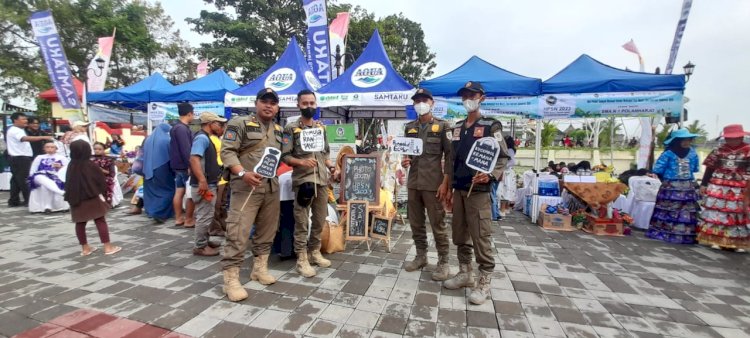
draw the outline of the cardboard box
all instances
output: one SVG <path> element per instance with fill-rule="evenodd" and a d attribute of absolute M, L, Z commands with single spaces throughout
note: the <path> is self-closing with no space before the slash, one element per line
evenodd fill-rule
<path fill-rule="evenodd" d="M 624 227 L 621 220 L 617 221 L 612 219 L 604 218 L 598 218 L 591 215 L 587 215 L 587 221 L 584 225 L 583 230 L 587 232 L 595 235 L 614 236 L 623 236 Z"/>
<path fill-rule="evenodd" d="M 539 213 L 538 221 L 538 225 L 542 226 L 544 229 L 560 231 L 573 231 L 578 230 L 572 226 L 572 215 L 550 214 L 545 212 L 547 206 L 543 205 Z"/>

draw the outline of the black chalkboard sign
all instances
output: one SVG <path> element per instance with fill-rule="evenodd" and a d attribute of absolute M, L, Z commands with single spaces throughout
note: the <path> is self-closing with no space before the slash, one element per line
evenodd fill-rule
<path fill-rule="evenodd" d="M 347 236 L 347 240 L 368 240 L 368 201 L 349 201 L 347 204 L 347 221 L 348 227 Z"/>
<path fill-rule="evenodd" d="M 371 206 L 379 206 L 380 184 L 380 167 L 379 158 L 374 155 L 346 155 L 343 161 L 341 190 L 341 203 L 354 200 L 368 201 Z"/>
<path fill-rule="evenodd" d="M 390 218 L 382 217 L 384 216 L 374 215 L 371 226 L 371 237 L 376 238 L 390 240 L 390 233 L 392 222 Z"/>

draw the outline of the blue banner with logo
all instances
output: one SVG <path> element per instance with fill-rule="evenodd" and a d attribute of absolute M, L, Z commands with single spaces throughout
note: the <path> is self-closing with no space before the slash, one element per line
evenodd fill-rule
<path fill-rule="evenodd" d="M 73 83 L 73 77 L 71 73 L 61 40 L 56 27 L 54 20 L 50 11 L 47 10 L 33 13 L 30 17 L 30 23 L 35 36 L 39 44 L 51 82 L 57 94 L 60 103 L 64 109 L 75 109 L 80 110 L 81 107 L 76 90 Z"/>
<path fill-rule="evenodd" d="M 326 5 L 325 0 L 303 0 L 303 5 L 307 18 L 308 31 L 307 32 L 307 60 L 315 78 L 323 85 L 328 84 L 331 80 L 331 67 L 330 60 L 331 60 L 326 9 Z"/>
<path fill-rule="evenodd" d="M 518 117 L 533 118 L 540 118 L 538 111 L 539 98 L 536 96 L 517 96 L 515 97 L 488 97 L 481 104 L 480 108 L 483 115 L 498 118 L 514 118 Z M 467 114 L 460 97 L 434 97 L 433 114 L 438 117 L 448 119 L 460 119 L 465 118 Z"/>
<path fill-rule="evenodd" d="M 546 119 L 593 118 L 616 116 L 643 117 L 648 116 L 680 116 L 683 108 L 683 93 L 678 91 L 657 91 L 653 92 L 624 92 L 602 93 L 553 94 L 543 95 L 539 102 L 539 115 Z"/>

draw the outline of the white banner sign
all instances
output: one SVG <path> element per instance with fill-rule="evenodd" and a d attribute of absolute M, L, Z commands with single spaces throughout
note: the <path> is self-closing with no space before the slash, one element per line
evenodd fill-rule
<path fill-rule="evenodd" d="M 310 129 L 305 129 L 300 132 L 300 143 L 303 151 L 310 152 L 320 152 L 324 151 L 325 147 L 325 143 L 324 132 L 322 128 L 308 128 Z"/>
<path fill-rule="evenodd" d="M 391 152 L 396 154 L 400 154 L 414 156 L 418 156 L 422 154 L 423 150 L 423 143 L 422 139 L 418 138 L 408 137 L 395 137 L 392 141 L 391 148 Z"/>
<path fill-rule="evenodd" d="M 413 89 L 408 91 L 374 93 L 357 93 L 335 94 L 321 94 L 318 99 L 320 107 L 351 106 L 379 106 L 402 107 L 413 104 L 411 97 L 414 93 Z"/>

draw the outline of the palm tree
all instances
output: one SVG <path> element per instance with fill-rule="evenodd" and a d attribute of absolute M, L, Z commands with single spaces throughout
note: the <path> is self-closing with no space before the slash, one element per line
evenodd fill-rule
<path fill-rule="evenodd" d="M 656 133 L 656 147 L 663 146 L 664 141 L 667 139 L 671 131 L 671 125 L 667 124 L 661 124 L 662 127 L 660 131 Z"/>
<path fill-rule="evenodd" d="M 553 145 L 556 136 L 558 131 L 557 127 L 555 123 L 550 121 L 543 121 L 543 127 L 541 132 L 542 146 L 547 147 Z"/>
<path fill-rule="evenodd" d="M 693 120 L 691 124 L 689 124 L 686 128 L 690 133 L 694 134 L 699 135 L 696 139 L 695 142 L 697 143 L 701 143 L 706 141 L 708 134 L 708 133 L 705 128 L 705 124 L 701 124 L 699 120 Z"/>
<path fill-rule="evenodd" d="M 623 124 L 613 119 L 607 119 L 603 124 L 601 131 L 599 135 L 599 143 L 600 147 L 609 147 L 613 144 L 613 140 L 611 138 L 613 132 L 616 137 L 623 126 Z"/>

